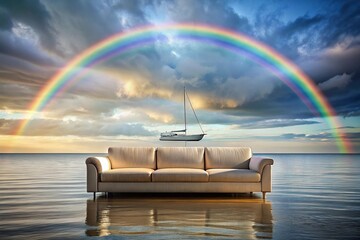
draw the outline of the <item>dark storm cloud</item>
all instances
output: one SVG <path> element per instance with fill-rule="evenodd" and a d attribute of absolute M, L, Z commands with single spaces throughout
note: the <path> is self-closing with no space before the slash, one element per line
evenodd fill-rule
<path fill-rule="evenodd" d="M 11 29 L 13 25 L 9 12 L 5 10 L 6 9 L 0 7 L 0 28 L 1 30 L 5 30 L 7 31 L 11 30 Z"/>
<path fill-rule="evenodd" d="M 337 113 L 341 116 L 345 118 L 349 117 L 360 116 L 360 111 L 359 107 L 360 103 L 360 94 L 355 91 L 352 91 L 352 96 L 346 95 L 342 97 L 340 96 L 336 98 L 332 98 L 331 104 L 334 106 L 337 111 Z"/>
<path fill-rule="evenodd" d="M 271 8 L 267 6 L 261 6 L 257 12 L 256 19 L 254 23 L 255 30 L 254 32 L 257 37 L 279 51 L 281 53 L 300 65 L 305 71 L 317 84 L 326 81 L 332 77 L 346 73 L 353 73 L 360 68 L 360 50 L 359 35 L 360 1 L 334 1 L 328 4 L 326 12 L 321 12 L 310 15 L 306 13 L 288 21 L 283 20 L 285 13 L 284 9 Z"/>
<path fill-rule="evenodd" d="M 301 66 L 305 73 L 307 73 L 316 83 L 320 84 L 327 81 L 336 76 L 346 74 L 350 75 L 358 73 L 360 66 L 359 55 L 360 57 L 360 44 L 355 42 L 358 42 L 357 38 L 352 37 L 348 37 L 331 47 L 315 51 L 312 55 L 306 56 L 298 60 L 299 65 Z"/>
<path fill-rule="evenodd" d="M 360 67 L 360 43 L 359 37 L 360 1 L 334 1 L 330 6 L 326 13 L 322 12 L 309 15 L 307 13 L 287 22 L 283 21 L 284 11 L 280 9 L 273 11 L 268 7 L 262 6 L 259 10 L 256 18 L 255 25 L 259 27 L 255 33 L 260 39 L 276 49 L 299 65 L 311 78 L 315 83 L 319 84 L 325 95 L 338 113 L 343 116 L 355 113 L 354 109 L 359 103 L 360 95 L 358 90 L 360 81 L 358 74 Z M 269 103 L 261 104 L 258 109 L 262 114 L 266 114 L 262 107 L 266 106 L 275 110 L 279 103 L 276 98 L 272 98 L 268 96 Z M 340 81 L 337 76 L 345 75 L 352 75 L 351 81 Z M 278 88 L 275 93 L 281 94 L 284 89 Z M 248 106 L 257 106 L 258 102 L 248 103 Z"/>
<path fill-rule="evenodd" d="M 20 109 L 25 109 L 34 97 L 38 89 L 42 87 L 44 83 L 53 73 L 54 66 L 59 63 L 59 58 L 49 55 L 39 43 L 45 47 L 53 46 L 53 41 L 51 29 L 49 24 L 50 18 L 42 4 L 37 1 L 2 1 L 0 4 L 0 18 L 6 22 L 5 26 L 2 21 L 0 32 L 0 90 L 1 108 Z"/>
<path fill-rule="evenodd" d="M 344 118 L 351 117 L 360 116 L 360 108 L 358 107 L 359 105 L 357 101 L 357 105 L 345 112 L 343 115 Z"/>
<path fill-rule="evenodd" d="M 276 32 L 276 34 L 279 34 L 286 39 L 292 37 L 293 35 L 297 35 L 302 33 L 303 31 L 308 30 L 313 26 L 321 22 L 324 18 L 323 16 L 317 15 L 312 17 L 306 16 L 300 17 L 293 21 L 283 27 L 280 27 Z"/>
<path fill-rule="evenodd" d="M 350 0 L 348 1 L 339 1 L 343 3 L 343 6 L 339 6 L 339 10 L 333 14 L 331 14 L 324 28 L 325 33 L 323 39 L 328 46 L 335 44 L 339 41 L 341 41 L 343 37 L 348 36 L 359 36 L 360 32 L 359 23 L 360 25 L 360 2 L 356 0 Z"/>
<path fill-rule="evenodd" d="M 167 15 L 161 17 L 166 21 L 202 23 L 211 24 L 224 27 L 230 28 L 235 30 L 249 33 L 251 31 L 251 27 L 249 23 L 248 18 L 243 16 L 238 15 L 231 6 L 227 2 L 220 0 L 199 0 L 195 1 L 191 0 L 181 0 L 179 1 L 161 1 L 159 5 L 155 7 L 159 13 L 165 11 Z"/>
<path fill-rule="evenodd" d="M 78 0 L 74 1 L 70 0 L 65 0 L 61 1 L 43 1 L 52 19 L 51 24 L 52 28 L 56 30 L 56 49 L 54 49 L 59 55 L 68 58 L 76 55 L 91 45 L 106 37 L 122 30 L 115 12 L 111 10 L 111 6 L 102 1 L 88 1 Z"/>
<path fill-rule="evenodd" d="M 308 108 L 295 93 L 292 92 L 287 86 L 281 85 L 272 92 L 265 97 L 255 100 L 247 102 L 241 106 L 235 109 L 231 110 L 227 110 L 226 113 L 230 115 L 243 116 L 247 116 L 262 117 L 265 119 L 306 119 L 315 117 L 315 113 L 311 112 Z"/>
<path fill-rule="evenodd" d="M 36 0 L 29 0 L 13 1 L 1 1 L 0 6 L 0 14 L 3 16 L 11 16 L 11 24 L 8 18 L 6 18 L 7 24 L 4 26 L 7 26 L 6 30 L 10 30 L 10 27 L 13 26 L 14 21 L 18 21 L 24 24 L 31 26 L 36 32 L 40 36 L 41 42 L 45 47 L 50 48 L 55 47 L 54 32 L 50 24 L 51 18 L 46 8 L 40 1 Z"/>
<path fill-rule="evenodd" d="M 35 64 L 47 66 L 48 65 L 54 65 L 56 62 L 56 60 L 50 56 L 35 44 L 25 39 L 20 38 L 20 37 L 6 31 L 0 31 L 0 54 L 7 55 L 12 58 L 16 58 L 21 59 L 27 61 L 31 64 Z"/>
<path fill-rule="evenodd" d="M 271 46 L 279 50 L 284 55 L 293 59 L 299 57 L 299 47 L 308 49 L 316 47 L 316 42 L 309 37 L 316 28 L 321 22 L 323 19 L 323 17 L 318 15 L 313 17 L 307 16 L 302 16 L 287 24 L 282 26 L 280 26 L 276 29 L 268 36 L 264 39 L 268 44 L 269 42 Z"/>
<path fill-rule="evenodd" d="M 324 91 L 335 88 L 342 89 L 346 87 L 351 81 L 351 77 L 353 77 L 349 74 L 343 73 L 345 74 L 339 75 L 337 75 L 324 82 L 319 84 L 319 88 Z"/>
<path fill-rule="evenodd" d="M 274 47 L 284 54 L 287 55 L 291 48 L 295 50 L 302 45 L 312 46 L 313 50 L 323 49 L 332 46 L 347 36 L 358 36 L 360 32 L 359 28 L 360 2 L 355 0 L 348 1 L 334 1 L 331 3 L 323 4 L 326 8 L 325 12 L 320 12 L 310 15 L 306 12 L 294 18 L 287 21 L 283 20 L 286 13 L 286 3 L 283 7 L 280 3 L 271 7 L 267 4 L 261 5 L 256 12 L 256 17 L 253 26 L 255 35 L 264 41 L 270 43 Z M 288 48 L 283 49 L 284 45 Z"/>

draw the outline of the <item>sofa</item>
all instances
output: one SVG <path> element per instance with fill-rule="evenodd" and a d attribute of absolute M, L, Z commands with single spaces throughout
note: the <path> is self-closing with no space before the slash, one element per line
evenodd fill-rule
<path fill-rule="evenodd" d="M 87 192 L 93 192 L 95 197 L 96 192 L 122 192 L 126 193 L 137 192 L 164 192 L 168 193 L 172 192 L 207 193 L 232 193 L 261 192 L 264 200 L 267 192 L 271 192 L 272 188 L 271 167 L 274 161 L 268 158 L 253 156 L 251 148 L 247 147 L 160 147 L 156 148 L 152 147 L 119 147 L 108 149 L 108 155 L 105 157 L 90 157 L 86 159 L 87 173 Z"/>

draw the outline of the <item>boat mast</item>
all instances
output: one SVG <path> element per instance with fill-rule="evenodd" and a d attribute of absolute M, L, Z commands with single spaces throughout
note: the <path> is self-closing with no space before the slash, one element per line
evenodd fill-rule
<path fill-rule="evenodd" d="M 185 130 L 185 136 L 186 134 L 187 129 L 186 118 L 186 99 L 185 84 L 184 86 L 184 100 L 183 98 L 184 102 L 184 116 Z"/>
<path fill-rule="evenodd" d="M 199 120 L 194 109 L 189 96 L 186 92 L 186 95 L 192 110 L 196 119 L 201 130 L 204 135 L 206 133 L 204 132 Z"/>

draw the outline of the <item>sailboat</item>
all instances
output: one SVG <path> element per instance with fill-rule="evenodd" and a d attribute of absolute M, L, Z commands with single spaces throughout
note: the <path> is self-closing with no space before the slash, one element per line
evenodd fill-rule
<path fill-rule="evenodd" d="M 160 140 L 163 141 L 199 141 L 206 135 L 203 130 L 197 116 L 195 111 L 192 105 L 189 97 L 184 86 L 184 120 L 185 128 L 181 130 L 175 130 L 168 132 L 164 132 L 160 134 Z M 187 130 L 186 111 L 186 100 L 187 98 L 189 102 L 196 119 L 202 132 L 201 134 L 193 134 L 191 135 L 187 134 Z"/>

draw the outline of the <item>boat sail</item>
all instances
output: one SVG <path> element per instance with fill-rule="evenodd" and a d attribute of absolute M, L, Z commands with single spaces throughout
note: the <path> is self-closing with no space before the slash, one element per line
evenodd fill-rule
<path fill-rule="evenodd" d="M 203 130 L 196 114 L 189 97 L 184 86 L 184 118 L 185 128 L 181 130 L 174 130 L 169 132 L 165 132 L 161 133 L 160 138 L 161 141 L 199 141 L 206 135 Z M 189 102 L 196 119 L 202 132 L 201 134 L 193 134 L 191 135 L 187 134 L 186 110 L 186 98 L 187 98 Z"/>

